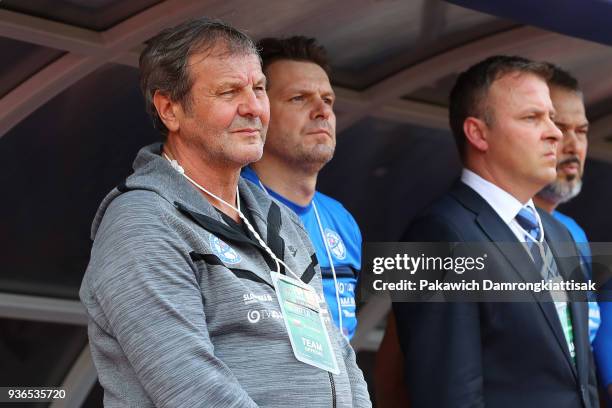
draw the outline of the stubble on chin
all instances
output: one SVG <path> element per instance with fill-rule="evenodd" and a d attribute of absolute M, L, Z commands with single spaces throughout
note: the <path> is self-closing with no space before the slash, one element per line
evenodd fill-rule
<path fill-rule="evenodd" d="M 558 204 L 564 203 L 575 197 L 580 193 L 582 186 L 582 180 L 575 176 L 572 181 L 568 181 L 565 179 L 561 179 L 557 178 L 541 190 L 538 194 L 549 201 Z"/>
<path fill-rule="evenodd" d="M 237 166 L 242 167 L 254 162 L 260 160 L 263 154 L 263 140 L 258 143 L 251 143 L 243 145 L 239 145 L 238 143 L 230 144 L 224 146 L 224 156 L 228 159 L 227 161 L 232 163 Z"/>
<path fill-rule="evenodd" d="M 292 154 L 294 165 L 301 168 L 307 172 L 318 172 L 333 158 L 335 147 L 324 144 L 318 144 L 308 149 L 303 147 Z"/>

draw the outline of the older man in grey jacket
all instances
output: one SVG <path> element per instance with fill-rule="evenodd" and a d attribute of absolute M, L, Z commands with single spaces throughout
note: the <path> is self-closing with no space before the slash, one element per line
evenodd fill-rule
<path fill-rule="evenodd" d="M 147 106 L 156 127 L 164 134 L 164 143 L 142 148 L 134 163 L 134 173 L 104 199 L 93 222 L 92 235 L 94 242 L 91 259 L 79 293 L 88 313 L 91 350 L 108 406 L 192 406 L 253 407 L 257 406 L 370 407 L 366 385 L 349 344 L 322 314 L 326 313 L 319 270 L 313 248 L 299 219 L 288 209 L 273 202 L 254 185 L 239 178 L 240 167 L 260 159 L 269 118 L 269 107 L 260 60 L 251 40 L 243 33 L 221 22 L 197 19 L 164 31 L 150 41 L 140 58 L 141 83 Z M 305 303 L 296 305 L 279 294 L 280 280 L 307 294 Z M 299 313 L 288 316 L 290 310 L 302 310 L 311 320 L 300 321 Z"/>

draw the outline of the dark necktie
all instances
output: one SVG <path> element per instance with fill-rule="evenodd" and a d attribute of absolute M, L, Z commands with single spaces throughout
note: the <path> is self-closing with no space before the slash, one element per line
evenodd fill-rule
<path fill-rule="evenodd" d="M 535 214 L 530 207 L 524 206 L 519 212 L 515 218 L 519 224 L 531 238 L 525 237 L 526 244 L 531 254 L 536 267 L 544 279 L 549 280 L 559 280 L 560 276 L 558 269 L 550 248 L 544 239 L 541 244 L 535 242 L 539 242 L 542 236 L 542 232 Z M 566 300 L 557 302 L 556 296 L 552 294 L 563 331 L 568 346 L 568 350 L 572 359 L 572 361 L 575 365 L 575 350 L 573 340 L 573 326 L 570 312 L 569 312 Z M 543 251 L 540 252 L 540 244 Z M 542 257 L 543 253 L 544 259 Z"/>
<path fill-rule="evenodd" d="M 525 237 L 526 244 L 530 252 L 535 265 L 537 269 L 545 279 L 552 279 L 559 276 L 558 270 L 550 249 L 544 240 L 541 245 L 544 255 L 544 260 L 540 251 L 540 246 L 536 242 L 541 240 L 542 232 L 534 212 L 530 207 L 524 206 L 520 210 L 515 219 L 530 237 Z"/>

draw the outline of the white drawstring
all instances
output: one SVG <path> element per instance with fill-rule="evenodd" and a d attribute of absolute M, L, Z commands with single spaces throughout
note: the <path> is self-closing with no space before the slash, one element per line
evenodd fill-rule
<path fill-rule="evenodd" d="M 258 242 L 274 260 L 277 268 L 276 272 L 280 273 L 280 263 L 297 279 L 300 280 L 300 277 L 291 270 L 283 261 L 278 258 L 268 246 L 241 211 L 240 208 L 240 201 L 238 187 L 236 187 L 237 207 L 234 206 L 208 190 L 189 177 L 185 172 L 183 167 L 176 160 L 172 159 L 164 152 L 163 155 L 171 164 L 174 169 L 181 174 L 196 187 L 205 193 L 219 201 L 227 206 L 237 212 L 239 216 L 243 221 L 249 230 L 254 236 Z"/>
<path fill-rule="evenodd" d="M 339 289 L 335 269 L 326 237 L 322 225 L 318 212 L 317 207 L 313 199 L 312 203 L 315 214 L 319 228 L 321 236 L 323 240 L 332 273 L 335 289 L 335 295 L 338 309 L 339 321 L 339 330 L 344 337 L 343 326 L 343 320 L 341 302 L 340 304 Z"/>

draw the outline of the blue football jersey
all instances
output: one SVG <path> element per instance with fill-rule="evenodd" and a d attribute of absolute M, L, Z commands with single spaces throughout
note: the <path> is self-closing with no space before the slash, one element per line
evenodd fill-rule
<path fill-rule="evenodd" d="M 271 196 L 291 209 L 300 217 L 313 244 L 322 273 L 324 294 L 332 318 L 336 326 L 340 326 L 338 303 L 339 299 L 342 316 L 342 332 L 350 339 L 354 334 L 357 325 L 355 295 L 357 280 L 361 265 L 361 251 L 362 237 L 357 223 L 348 211 L 337 201 L 319 192 L 315 192 L 312 202 L 306 206 L 300 206 L 288 200 L 266 186 L 266 190 Z M 261 187 L 257 174 L 249 167 L 245 167 L 242 172 L 243 177 Z M 321 221 L 321 225 L 330 253 L 328 257 L 321 232 L 315 213 L 315 205 Z M 338 288 L 338 300 L 336 296 L 336 291 L 330 261 L 330 256 L 334 267 Z"/>

